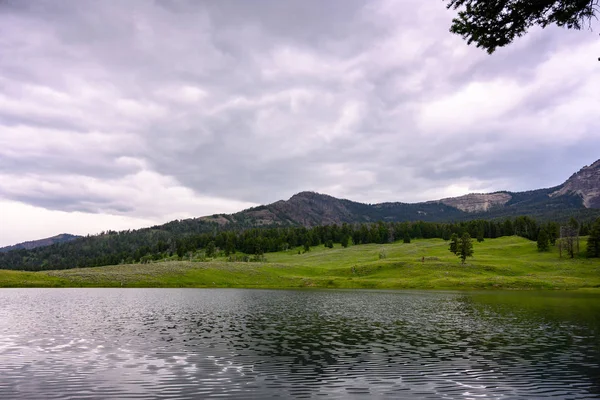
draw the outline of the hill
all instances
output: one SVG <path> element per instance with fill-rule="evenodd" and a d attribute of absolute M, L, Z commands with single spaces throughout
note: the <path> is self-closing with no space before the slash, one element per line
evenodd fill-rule
<path fill-rule="evenodd" d="M 26 249 L 28 250 L 60 243 L 71 241 L 79 238 L 82 236 L 73 235 L 65 233 L 43 239 L 31 241 L 24 242 L 13 245 L 0 248 L 0 252 L 7 252 L 13 250 Z"/>
<path fill-rule="evenodd" d="M 202 218 L 204 221 L 216 223 L 220 225 L 235 225 L 243 227 L 273 225 L 300 225 L 308 227 L 331 224 L 372 222 L 379 221 L 397 222 L 404 221 L 417 221 L 444 222 L 462 220 L 507 218 L 525 215 L 541 220 L 563 221 L 573 216 L 582 220 L 590 220 L 600 215 L 600 159 L 590 166 L 586 166 L 562 184 L 555 187 L 522 192 L 503 191 L 484 194 L 470 194 L 462 196 L 418 203 L 391 202 L 376 204 L 365 204 L 313 192 L 302 192 L 293 196 L 288 200 L 261 206 L 230 215 L 220 214 Z"/>

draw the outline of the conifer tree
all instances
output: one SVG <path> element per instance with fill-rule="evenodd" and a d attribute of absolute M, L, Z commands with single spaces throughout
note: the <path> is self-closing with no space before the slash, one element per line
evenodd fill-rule
<path fill-rule="evenodd" d="M 304 244 L 303 247 L 305 252 L 311 251 L 310 250 L 310 241 L 307 239 Z"/>
<path fill-rule="evenodd" d="M 549 236 L 546 230 L 545 229 L 541 229 L 539 233 L 538 232 L 537 247 L 538 251 L 543 252 L 548 251 L 549 249 Z"/>
<path fill-rule="evenodd" d="M 458 255 L 461 259 L 461 263 L 464 264 L 467 257 L 473 257 L 473 246 L 471 238 L 469 234 L 465 232 L 461 238 L 458 243 Z"/>
<path fill-rule="evenodd" d="M 512 43 L 515 38 L 522 36 L 532 27 L 537 25 L 543 28 L 553 24 L 570 29 L 578 30 L 590 25 L 591 21 L 599 11 L 597 0 L 456 0 L 448 0 L 447 7 L 458 10 L 458 16 L 453 19 L 450 31 L 461 36 L 470 44 L 474 42 L 476 46 L 484 49 L 491 54 L 498 48 Z"/>
<path fill-rule="evenodd" d="M 481 243 L 482 242 L 484 241 L 484 232 L 483 228 L 479 228 L 477 234 L 477 242 Z"/>
<path fill-rule="evenodd" d="M 595 222 L 592 227 L 588 238 L 587 247 L 587 257 L 600 257 L 600 217 Z"/>
<path fill-rule="evenodd" d="M 205 251 L 205 253 L 206 257 L 210 258 L 215 256 L 216 250 L 215 242 L 214 241 L 210 241 L 207 245 Z"/>
<path fill-rule="evenodd" d="M 343 235 L 341 239 L 341 243 L 342 247 L 347 248 L 349 244 L 349 236 L 347 235 Z"/>
<path fill-rule="evenodd" d="M 450 238 L 450 245 L 449 250 L 456 255 L 458 252 L 458 246 L 459 238 L 457 234 L 455 233 L 453 233 Z"/>

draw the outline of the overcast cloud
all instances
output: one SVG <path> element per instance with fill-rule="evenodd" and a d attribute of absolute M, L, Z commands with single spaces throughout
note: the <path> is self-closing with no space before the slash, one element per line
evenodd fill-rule
<path fill-rule="evenodd" d="M 597 32 L 538 29 L 491 56 L 447 32 L 454 14 L 439 0 L 184 1 L 88 0 L 56 1 L 0 0 L 0 246 L 64 232 L 81 234 L 145 226 L 174 219 L 233 211 L 286 198 L 300 191 L 311 190 L 364 202 L 398 201 L 415 202 L 474 192 L 533 189 L 558 185 L 579 168 L 600 158 L 600 43 Z"/>

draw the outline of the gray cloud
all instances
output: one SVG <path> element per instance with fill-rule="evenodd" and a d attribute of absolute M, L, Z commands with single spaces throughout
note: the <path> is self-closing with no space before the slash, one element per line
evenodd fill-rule
<path fill-rule="evenodd" d="M 228 207 L 275 201 L 302 190 L 315 190 L 362 201 L 417 201 L 448 196 L 466 190 L 522 190 L 557 185 L 576 169 L 597 159 L 599 123 L 591 111 L 600 108 L 598 97 L 589 88 L 600 85 L 600 73 L 591 53 L 594 36 L 587 32 L 570 32 L 558 29 L 537 30 L 491 57 L 447 32 L 453 14 L 441 3 L 416 1 L 249 1 L 32 1 L 2 1 L 0 11 L 0 197 L 55 210 L 119 214 L 145 218 L 165 218 L 182 210 L 191 215 L 205 210 L 199 205 L 229 200 Z"/>

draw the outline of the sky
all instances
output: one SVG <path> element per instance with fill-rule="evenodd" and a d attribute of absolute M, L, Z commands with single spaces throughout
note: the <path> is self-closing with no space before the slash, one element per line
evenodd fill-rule
<path fill-rule="evenodd" d="M 555 27 L 536 29 L 490 56 L 448 31 L 455 11 L 447 10 L 443 1 L 403 0 L 218 0 L 126 0 L 0 0 L 0 246 L 62 233 L 83 234 L 143 227 L 178 219 L 233 212 L 290 197 L 306 189 L 366 203 L 389 201 L 416 202 L 478 192 L 528 190 L 559 185 L 576 171 L 600 158 L 600 41 L 597 23 L 594 30 L 571 31 Z"/>

